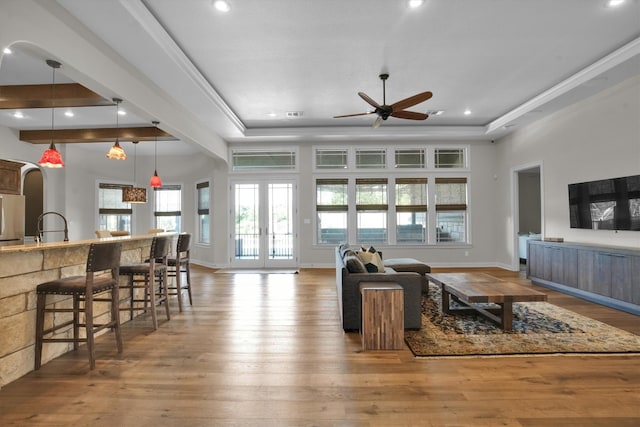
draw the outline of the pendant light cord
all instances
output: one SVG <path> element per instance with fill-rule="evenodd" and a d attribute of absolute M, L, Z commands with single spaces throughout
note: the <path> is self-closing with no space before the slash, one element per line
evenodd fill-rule
<path fill-rule="evenodd" d="M 55 75 L 56 67 L 52 67 L 53 72 L 51 92 L 52 92 L 52 99 L 51 120 L 51 145 L 55 144 L 54 143 L 54 122 L 55 100 Z"/>

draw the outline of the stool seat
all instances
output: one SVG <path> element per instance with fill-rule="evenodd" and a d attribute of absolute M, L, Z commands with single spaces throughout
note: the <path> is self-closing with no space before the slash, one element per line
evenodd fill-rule
<path fill-rule="evenodd" d="M 137 274 L 149 274 L 150 268 L 150 263 L 142 263 L 122 265 L 120 268 L 120 275 Z M 167 265 L 162 263 L 162 257 L 160 260 L 156 261 L 153 269 L 156 274 L 159 274 L 167 270 Z"/>
<path fill-rule="evenodd" d="M 86 276 L 74 276 L 70 277 L 46 282 L 37 286 L 36 290 L 37 294 L 58 295 L 75 295 L 84 294 L 86 290 Z M 115 285 L 114 280 L 110 277 L 94 277 L 92 292 L 95 294 L 108 290 Z"/>

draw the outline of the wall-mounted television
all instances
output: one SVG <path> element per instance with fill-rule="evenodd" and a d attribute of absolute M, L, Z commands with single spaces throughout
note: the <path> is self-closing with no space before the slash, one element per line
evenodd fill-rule
<path fill-rule="evenodd" d="M 630 176 L 578 183 L 568 185 L 570 213 L 570 227 L 584 229 L 631 230 L 640 231 L 640 175 Z"/>

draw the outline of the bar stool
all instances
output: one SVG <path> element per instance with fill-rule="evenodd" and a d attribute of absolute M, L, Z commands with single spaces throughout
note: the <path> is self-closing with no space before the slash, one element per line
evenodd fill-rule
<path fill-rule="evenodd" d="M 192 306 L 192 299 L 190 275 L 190 248 L 192 235 L 189 233 L 181 233 L 178 237 L 175 256 L 170 256 L 167 258 L 168 272 L 168 277 L 176 277 L 176 286 L 169 289 L 174 289 L 178 299 L 179 310 L 181 313 L 183 309 L 182 290 L 188 290 L 189 302 Z M 182 273 L 186 273 L 186 283 L 182 285 Z M 170 295 L 174 295 L 172 292 Z"/>
<path fill-rule="evenodd" d="M 134 311 L 147 311 L 147 304 L 149 304 L 151 310 L 153 329 L 156 330 L 158 326 L 157 319 L 156 306 L 164 302 L 167 320 L 170 320 L 169 305 L 167 287 L 167 258 L 171 243 L 171 236 L 156 236 L 152 240 L 148 262 L 120 265 L 120 276 L 128 276 L 128 281 L 126 286 L 129 290 L 129 294 L 130 304 L 129 308 L 120 308 L 120 310 L 128 310 L 132 320 Z M 136 296 L 135 289 L 144 289 L 143 299 Z M 143 308 L 136 308 L 134 304 L 138 302 L 144 302 Z M 159 286 L 158 285 L 159 294 L 156 294 L 155 279 L 158 278 Z M 144 276 L 140 279 L 136 279 L 136 276 Z"/>
<path fill-rule="evenodd" d="M 96 333 L 106 328 L 114 328 L 118 353 L 122 353 L 123 349 L 119 318 L 118 302 L 119 294 L 119 269 L 121 250 L 121 243 L 117 242 L 90 244 L 86 267 L 86 276 L 75 276 L 49 281 L 38 285 L 36 289 L 37 297 L 36 317 L 35 370 L 41 368 L 42 349 L 43 343 L 58 342 L 73 342 L 76 351 L 80 342 L 86 342 L 91 370 L 95 369 L 95 353 L 94 338 Z M 93 303 L 99 301 L 111 301 L 111 318 L 109 322 L 102 324 L 94 323 L 94 311 Z M 51 328 L 44 329 L 45 312 L 70 312 L 74 314 L 72 320 L 58 324 L 54 322 Z M 46 308 L 46 295 L 67 295 L 72 296 L 73 300 L 72 308 L 57 307 L 57 303 L 51 308 Z M 44 338 L 44 336 L 73 324 L 73 338 Z M 94 298 L 94 295 L 108 291 L 112 292 L 110 298 Z M 86 338 L 79 338 L 79 330 L 84 325 L 86 332 Z M 84 324 L 80 323 L 80 311 L 84 312 Z M 106 270 L 110 270 L 108 274 L 95 274 Z"/>

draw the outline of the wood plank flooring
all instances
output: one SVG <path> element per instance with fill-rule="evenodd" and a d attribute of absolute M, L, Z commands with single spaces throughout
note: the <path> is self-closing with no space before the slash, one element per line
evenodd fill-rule
<path fill-rule="evenodd" d="M 149 319 L 139 319 L 124 325 L 124 353 L 118 356 L 112 336 L 101 336 L 97 342 L 97 369 L 89 372 L 85 349 L 58 358 L 0 390 L 0 426 L 408 426 L 640 426 L 640 356 L 569 356 L 415 359 L 408 350 L 362 352 L 359 334 L 345 334 L 340 327 L 333 269 L 302 269 L 299 274 L 216 274 L 211 270 L 193 267 L 194 305 L 179 314 L 174 300 L 171 321 L 161 321 L 159 330 L 153 333 Z M 640 318 L 534 286 L 549 294 L 549 301 L 640 335 Z M 491 269 L 481 271 L 531 285 L 516 273 Z"/>

